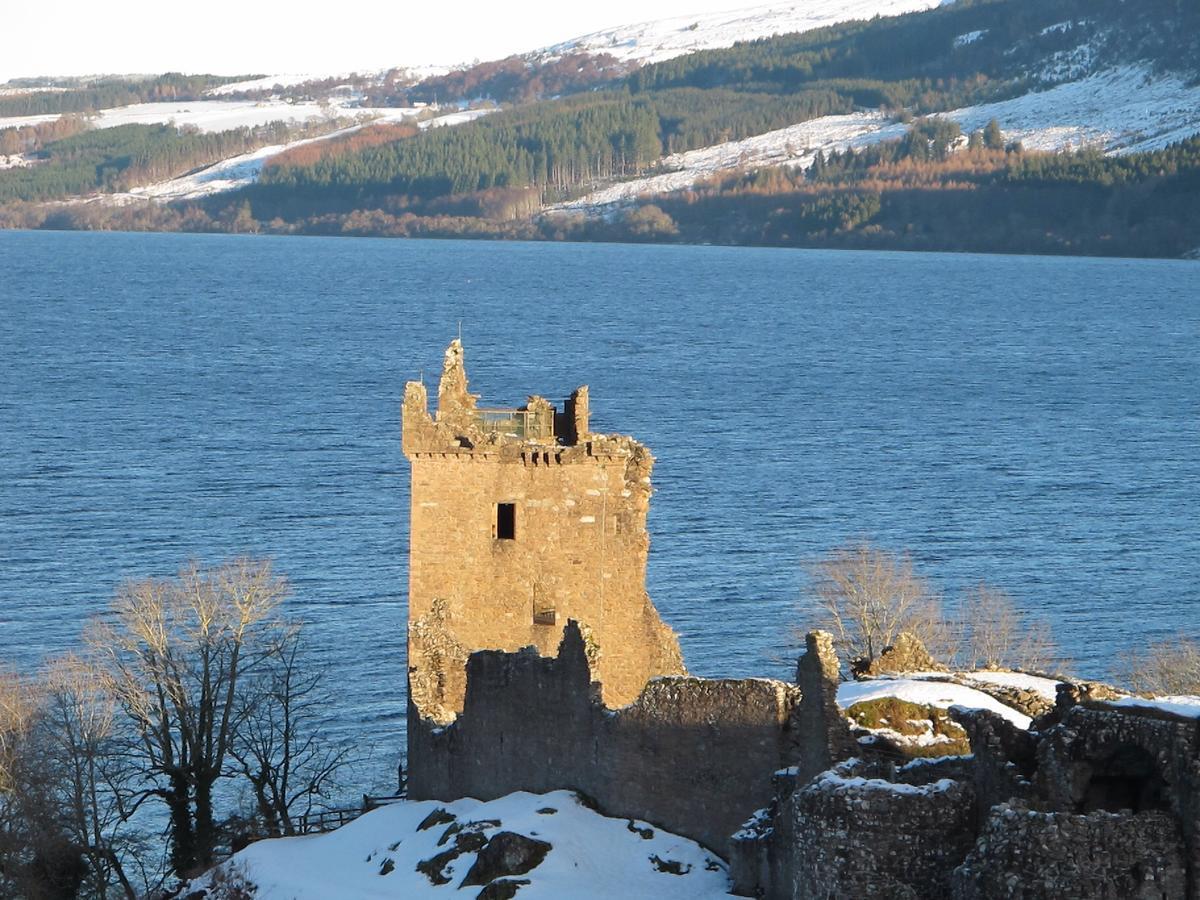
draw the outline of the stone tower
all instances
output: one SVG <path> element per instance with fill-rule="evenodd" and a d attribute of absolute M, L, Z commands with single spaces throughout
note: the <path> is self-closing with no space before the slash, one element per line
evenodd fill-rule
<path fill-rule="evenodd" d="M 448 347 L 438 390 L 436 414 L 431 416 L 424 384 L 408 382 L 402 412 L 402 446 L 412 468 L 408 653 L 410 711 L 433 723 L 450 722 L 463 708 L 467 655 L 481 649 L 515 650 L 534 645 L 542 655 L 554 655 L 568 619 L 579 621 L 594 676 L 601 681 L 604 702 L 611 707 L 631 703 L 653 676 L 684 673 L 677 637 L 660 619 L 644 588 L 649 540 L 646 527 L 653 456 L 633 438 L 590 432 L 587 387 L 578 388 L 559 411 L 543 397 L 531 396 L 523 408 L 482 408 L 469 390 L 460 340 Z"/>

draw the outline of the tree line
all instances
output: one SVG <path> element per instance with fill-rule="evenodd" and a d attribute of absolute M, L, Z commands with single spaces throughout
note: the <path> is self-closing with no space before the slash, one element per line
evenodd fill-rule
<path fill-rule="evenodd" d="M 42 115 L 61 113 L 85 113 L 138 103 L 199 100 L 207 89 L 255 76 L 219 76 L 208 74 L 165 73 L 148 79 L 101 79 L 83 82 L 65 82 L 67 87 L 61 88 L 56 81 L 54 90 L 37 90 L 38 84 L 32 84 L 29 92 L 0 97 L 0 117 Z"/>
<path fill-rule="evenodd" d="M 102 192 L 126 191 L 134 187 L 168 179 L 238 154 L 330 128 L 331 124 L 303 125 L 281 122 L 217 132 L 203 132 L 188 126 L 131 124 L 101 129 L 84 128 L 76 118 L 36 127 L 30 140 L 41 147 L 32 151 L 32 165 L 0 170 L 0 203 L 15 201 L 41 201 Z M 65 130 L 68 136 L 50 140 L 46 139 Z"/>
<path fill-rule="evenodd" d="M 783 166 L 725 173 L 700 182 L 690 190 L 649 199 L 600 218 L 573 211 L 539 214 L 542 191 L 536 187 L 507 187 L 390 206 L 313 210 L 302 206 L 295 216 L 264 215 L 243 196 L 217 196 L 204 201 L 171 205 L 150 204 L 109 207 L 93 204 L 47 206 L 14 202 L 0 208 L 0 227 L 245 232 L 541 240 L 687 242 L 837 248 L 989 251 L 1175 257 L 1200 247 L 1200 136 L 1158 151 L 1107 157 L 1093 150 L 1057 154 L 1026 152 L 992 125 L 966 138 L 967 146 L 952 153 L 946 148 L 964 143 L 952 121 L 915 121 L 909 133 L 898 141 L 859 150 L 818 154 L 808 169 Z"/>
<path fill-rule="evenodd" d="M 404 106 L 417 102 L 434 103 L 488 99 L 498 103 L 515 104 L 527 103 L 549 97 L 580 93 L 607 86 L 625 75 L 631 67 L 608 54 L 598 54 L 576 51 L 546 60 L 533 60 L 514 55 L 503 59 L 479 63 L 441 75 L 425 78 L 416 84 L 383 90 L 367 88 L 367 103 Z"/>
<path fill-rule="evenodd" d="M 85 116 L 67 115 L 49 122 L 38 123 L 31 125 L 0 129 L 0 155 L 16 155 L 39 151 L 48 144 L 82 133 L 91 127 Z"/>

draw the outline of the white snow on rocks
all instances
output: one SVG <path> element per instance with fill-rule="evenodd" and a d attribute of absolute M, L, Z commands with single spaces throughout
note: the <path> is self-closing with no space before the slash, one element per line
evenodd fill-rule
<path fill-rule="evenodd" d="M 685 16 L 639 23 L 599 31 L 557 44 L 531 54 L 533 58 L 553 58 L 580 51 L 611 54 L 619 60 L 641 63 L 657 62 L 699 50 L 729 47 L 736 43 L 775 35 L 806 31 L 852 20 L 869 19 L 875 16 L 894 16 L 944 5 L 952 0 L 807 0 L 807 2 L 746 8 L 720 13 Z"/>
<path fill-rule="evenodd" d="M 936 794 L 957 788 L 959 783 L 951 779 L 944 778 L 928 784 L 915 785 L 889 781 L 882 779 L 843 775 L 836 769 L 824 771 L 814 778 L 808 787 L 841 790 L 873 791 L 914 796 Z"/>
<path fill-rule="evenodd" d="M 453 838 L 439 847 L 438 842 L 451 826 L 446 823 L 416 830 L 431 812 L 442 807 L 461 823 L 479 822 L 486 837 L 509 830 L 553 845 L 539 866 L 517 878 L 531 880 L 517 892 L 521 900 L 544 900 L 652 897 L 658 900 L 714 900 L 728 896 L 729 884 L 724 864 L 696 843 L 642 823 L 604 817 L 582 805 L 574 794 L 563 790 L 545 794 L 515 793 L 489 802 L 467 799 L 450 802 L 399 802 L 383 806 L 328 834 L 260 841 L 242 850 L 222 867 L 241 873 L 257 886 L 255 900 L 326 900 L 330 899 L 474 897 L 480 888 L 459 889 L 477 854 L 465 853 L 447 865 L 448 884 L 435 885 L 415 866 L 454 846 Z M 652 860 L 677 864 L 682 875 L 662 871 Z M 191 891 L 206 887 L 208 875 L 190 884 Z"/>
<path fill-rule="evenodd" d="M 1028 729 L 1032 720 L 1027 716 L 1011 708 L 980 691 L 953 683 L 906 678 L 881 678 L 869 680 L 845 683 L 839 686 L 837 702 L 844 710 L 857 703 L 884 698 L 895 698 L 912 703 L 941 708 L 956 706 L 988 710 L 997 714 L 1023 729 Z"/>

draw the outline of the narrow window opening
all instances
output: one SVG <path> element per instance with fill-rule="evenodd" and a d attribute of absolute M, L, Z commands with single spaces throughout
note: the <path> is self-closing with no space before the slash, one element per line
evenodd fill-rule
<path fill-rule="evenodd" d="M 496 507 L 496 539 L 515 540 L 516 512 L 516 503 L 498 503 Z"/>

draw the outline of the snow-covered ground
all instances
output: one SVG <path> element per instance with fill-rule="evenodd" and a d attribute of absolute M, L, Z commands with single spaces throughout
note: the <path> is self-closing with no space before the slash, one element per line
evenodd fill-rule
<path fill-rule="evenodd" d="M 422 111 L 418 108 L 384 107 L 359 107 L 345 104 L 291 103 L 279 100 L 259 101 L 204 100 L 178 103 L 143 103 L 103 110 L 93 117 L 94 126 L 100 128 L 131 124 L 154 124 L 173 123 L 179 126 L 193 126 L 205 132 L 214 132 L 243 127 L 252 127 L 279 121 L 302 122 L 341 118 L 397 120 L 415 116 Z M 0 118 L 0 128 L 51 121 L 60 117 L 52 115 Z"/>
<path fill-rule="evenodd" d="M 847 21 L 882 16 L 894 16 L 944 5 L 952 0 L 807 0 L 802 2 L 738 9 L 720 13 L 710 13 L 650 21 L 602 30 L 556 44 L 529 55 L 536 59 L 548 59 L 579 51 L 610 54 L 620 60 L 639 63 L 658 62 L 698 50 L 728 47 L 736 43 L 774 35 L 806 31 Z"/>
<path fill-rule="evenodd" d="M 17 127 L 21 127 L 54 121 L 60 118 L 60 114 L 45 114 L 41 115 L 35 115 L 11 117 L 0 117 L 0 129 Z"/>
<path fill-rule="evenodd" d="M 206 90 L 203 95 L 217 97 L 247 91 L 271 90 L 276 87 L 290 87 L 308 82 L 326 80 L 331 78 L 342 79 L 348 77 L 346 73 L 310 73 L 298 74 L 293 73 L 266 76 L 261 78 L 230 83 Z"/>
<path fill-rule="evenodd" d="M 865 112 L 847 115 L 827 116 L 742 140 L 729 142 L 665 157 L 661 165 L 667 172 L 611 185 L 577 200 L 561 204 L 559 208 L 578 209 L 627 202 L 643 195 L 660 194 L 689 189 L 700 179 L 724 171 L 782 165 L 808 167 L 817 151 L 842 150 L 903 136 L 906 126 L 891 122 L 882 114 Z"/>
<path fill-rule="evenodd" d="M 1053 151 L 1095 146 L 1111 154 L 1158 149 L 1200 131 L 1200 84 L 1189 84 L 1173 75 L 1156 75 L 1143 66 L 1124 66 L 1101 72 L 1086 78 L 1008 100 L 961 109 L 941 114 L 958 122 L 965 133 L 983 128 L 993 118 L 998 121 L 1007 140 L 1020 140 L 1027 149 Z"/>
<path fill-rule="evenodd" d="M 997 713 L 1020 728 L 1027 729 L 1032 721 L 1029 717 L 1003 704 L 981 691 L 953 683 L 907 678 L 880 678 L 871 680 L 845 683 L 839 686 L 837 701 L 840 707 L 847 709 L 856 703 L 890 697 L 913 703 L 940 708 L 955 706 L 988 710 Z"/>
<path fill-rule="evenodd" d="M 1125 66 L 1009 100 L 963 108 L 939 114 L 957 121 L 965 133 L 981 129 L 994 117 L 1008 140 L 1020 140 L 1028 150 L 1052 151 L 1096 147 L 1111 155 L 1157 149 L 1200 132 L 1200 83 L 1191 85 L 1172 75 L 1156 75 L 1143 66 Z M 665 157 L 661 165 L 669 171 L 607 186 L 557 208 L 586 210 L 627 203 L 636 198 L 690 189 L 699 179 L 724 171 L 782 165 L 808 167 L 818 149 L 827 152 L 868 145 L 901 137 L 907 128 L 879 114 L 862 112 L 851 115 L 828 116 L 753 137 Z"/>
<path fill-rule="evenodd" d="M 204 91 L 205 96 L 219 97 L 246 91 L 258 91 L 271 90 L 277 87 L 288 88 L 314 81 L 341 80 L 349 80 L 352 73 L 330 73 L 312 72 L 308 73 L 287 73 L 265 76 L 260 78 L 226 84 Z M 394 67 L 404 73 L 410 80 L 417 81 L 425 78 L 443 75 L 451 71 L 455 67 L 444 65 L 402 65 Z M 359 72 L 359 76 L 369 80 L 382 81 L 387 70 Z"/>
<path fill-rule="evenodd" d="M 137 188 L 124 195 L 115 194 L 110 197 L 117 202 L 128 198 L 153 199 L 163 201 L 193 199 L 240 188 L 257 181 L 267 160 L 271 157 L 295 147 L 340 136 L 357 130 L 363 126 L 354 126 L 332 132 L 324 136 L 264 147 L 245 154 L 227 159 L 199 171 L 173 179 Z"/>
<path fill-rule="evenodd" d="M 0 97 L 6 97 L 23 95 L 33 93 L 60 93 L 69 90 L 63 87 L 57 87 L 45 86 L 43 87 L 0 87 Z"/>
<path fill-rule="evenodd" d="M 557 791 L 540 795 L 519 792 L 487 803 L 469 799 L 452 802 L 398 802 L 373 811 L 326 835 L 268 840 L 253 844 L 225 863 L 257 885 L 256 900 L 324 900 L 333 899 L 475 897 L 481 888 L 459 889 L 478 854 L 466 851 L 439 869 L 447 883 L 436 885 L 416 865 L 454 848 L 456 833 L 479 831 L 489 840 L 500 831 L 514 832 L 552 845 L 542 861 L 528 873 L 513 876 L 531 882 L 518 888 L 519 900 L 586 900 L 619 897 L 665 900 L 702 900 L 728 897 L 729 883 L 724 865 L 696 843 L 642 823 L 604 817 L 586 807 L 569 791 Z M 419 831 L 417 827 L 439 807 L 455 817 Z M 193 890 L 207 886 L 208 875 L 189 886 Z"/>
<path fill-rule="evenodd" d="M 331 132 L 325 135 L 266 147 L 227 159 L 194 173 L 134 189 L 128 193 L 107 195 L 106 199 L 111 202 L 122 203 L 132 199 L 150 199 L 164 201 L 192 199 L 241 188 L 257 181 L 266 163 L 274 156 L 296 147 L 339 137 L 361 129 L 365 125 L 361 124 Z M 494 110 L 488 109 L 457 111 L 421 121 L 418 126 L 423 128 L 451 126 L 474 120 Z M 373 121 L 400 121 L 414 116 L 421 110 L 396 108 L 381 111 L 386 113 Z"/>

